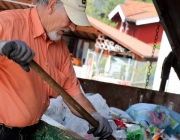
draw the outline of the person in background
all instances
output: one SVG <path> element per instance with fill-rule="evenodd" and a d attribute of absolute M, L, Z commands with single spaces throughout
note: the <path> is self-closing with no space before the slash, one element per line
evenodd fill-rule
<path fill-rule="evenodd" d="M 30 138 L 29 135 L 30 131 L 39 120 L 48 107 L 50 102 L 50 98 L 56 98 L 58 95 L 49 85 L 32 70 L 30 70 L 29 64 L 33 58 L 56 82 L 82 106 L 99 122 L 99 127 L 96 129 L 91 126 L 88 132 L 96 137 L 100 137 L 100 139 L 104 139 L 111 135 L 112 131 L 107 119 L 97 113 L 93 106 L 81 92 L 80 89 L 80 84 L 76 76 L 73 68 L 69 51 L 65 42 L 62 37 L 64 32 L 75 31 L 77 25 L 82 26 L 89 26 L 89 23 L 85 13 L 86 5 L 86 0 L 36 0 L 36 7 L 26 9 L 8 10 L 0 12 L 0 80 L 0 140 L 25 140 Z M 81 117 L 69 104 L 65 101 L 70 109 L 76 116 Z"/>

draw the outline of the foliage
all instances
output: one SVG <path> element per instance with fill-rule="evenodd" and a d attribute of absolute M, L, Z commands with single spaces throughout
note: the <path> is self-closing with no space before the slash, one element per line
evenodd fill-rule
<path fill-rule="evenodd" d="M 119 1 L 115 2 L 112 1 L 114 0 L 109 1 L 99 0 L 88 0 L 87 3 L 86 13 L 92 16 L 99 17 L 101 17 L 101 13 L 107 13 L 111 11 L 113 9 L 119 4 L 121 3 Z"/>
<path fill-rule="evenodd" d="M 104 73 L 104 69 L 107 61 L 107 57 L 102 57 L 102 58 L 99 65 L 99 73 Z"/>
<path fill-rule="evenodd" d="M 98 17 L 97 18 L 97 19 L 106 24 L 111 26 L 112 27 L 116 28 L 117 24 L 118 23 L 113 22 L 110 20 L 109 20 L 107 16 L 102 18 Z"/>
<path fill-rule="evenodd" d="M 160 50 L 160 44 L 157 44 L 156 47 L 156 49 Z"/>

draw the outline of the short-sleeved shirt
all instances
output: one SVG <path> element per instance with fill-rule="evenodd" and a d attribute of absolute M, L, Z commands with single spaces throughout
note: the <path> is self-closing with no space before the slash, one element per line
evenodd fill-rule
<path fill-rule="evenodd" d="M 0 40 L 21 40 L 25 42 L 35 53 L 34 59 L 55 81 L 68 93 L 73 96 L 80 94 L 80 84 L 75 74 L 71 60 L 69 51 L 67 46 L 64 40 L 62 39 L 56 42 L 53 42 L 47 39 L 47 36 L 40 21 L 36 8 L 31 8 L 27 9 L 11 10 L 0 12 Z M 53 97 L 54 98 L 58 97 L 58 93 L 47 84 L 38 74 L 31 69 L 30 68 L 30 72 L 26 72 L 16 63 L 4 56 L 0 56 L 0 122 L 8 126 L 19 127 L 23 127 L 31 125 L 37 123 L 49 105 L 49 98 Z M 62 21 L 56 21 L 59 22 L 64 22 Z"/>

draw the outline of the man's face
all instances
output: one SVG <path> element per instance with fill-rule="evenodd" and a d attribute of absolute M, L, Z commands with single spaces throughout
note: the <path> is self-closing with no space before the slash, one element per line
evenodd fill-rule
<path fill-rule="evenodd" d="M 48 36 L 50 40 L 55 41 L 57 41 L 61 39 L 61 35 L 57 35 L 59 34 L 57 32 L 59 31 L 54 30 L 56 31 L 52 31 L 48 33 L 47 32 L 47 36 Z"/>
<path fill-rule="evenodd" d="M 68 17 L 66 12 L 64 8 L 63 9 L 59 9 L 57 6 L 55 9 L 56 10 L 52 12 L 51 16 L 51 20 L 48 25 L 47 28 L 48 26 L 47 34 L 50 40 L 55 41 L 59 41 L 57 40 L 61 39 L 62 34 L 66 33 L 64 32 L 75 31 L 76 25 L 72 23 Z"/>
<path fill-rule="evenodd" d="M 52 31 L 48 33 L 47 34 L 50 40 L 55 41 L 57 41 L 61 39 L 61 35 L 64 33 L 66 33 L 70 32 L 71 28 L 70 30 L 70 27 L 66 27 L 64 28 L 60 28 L 62 29 Z"/>

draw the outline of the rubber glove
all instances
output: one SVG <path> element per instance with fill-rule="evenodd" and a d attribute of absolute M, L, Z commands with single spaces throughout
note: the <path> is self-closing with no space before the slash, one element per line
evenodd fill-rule
<path fill-rule="evenodd" d="M 5 55 L 6 56 L 10 59 L 11 59 L 20 65 L 26 72 L 30 71 L 29 65 L 28 65 L 33 58 L 35 54 L 31 49 L 25 42 L 18 40 L 14 40 L 7 42 L 3 41 L 3 43 L 0 43 L 4 45 L 2 46 L 1 44 L 0 49 L 1 55 Z"/>
<path fill-rule="evenodd" d="M 111 135 L 113 131 L 107 119 L 102 116 L 98 113 L 96 112 L 92 112 L 91 115 L 93 118 L 99 122 L 99 125 L 97 129 L 93 127 L 90 125 L 89 124 L 90 128 L 87 132 L 89 134 L 93 134 L 95 138 L 96 137 L 100 137 L 99 140 L 103 140 L 110 136 Z"/>

